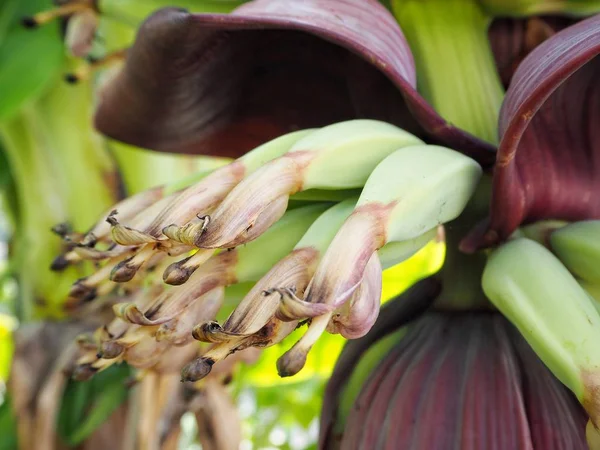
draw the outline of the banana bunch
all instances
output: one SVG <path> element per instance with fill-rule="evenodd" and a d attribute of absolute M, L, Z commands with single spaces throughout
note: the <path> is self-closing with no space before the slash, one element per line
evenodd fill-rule
<path fill-rule="evenodd" d="M 98 266 L 96 272 L 72 285 L 68 304 L 76 311 L 96 305 L 111 305 L 115 318 L 92 335 L 80 339 L 81 354 L 76 375 L 83 379 L 121 360 L 143 370 L 157 370 L 172 358 L 179 368 L 198 352 L 192 338 L 211 344 L 182 370 L 183 380 L 198 380 L 208 374 L 215 363 L 246 347 L 265 347 L 281 341 L 301 324 L 310 323 L 305 336 L 277 362 L 281 376 L 293 375 L 303 367 L 308 351 L 325 330 L 353 340 L 369 332 L 379 313 L 383 269 L 407 259 L 437 235 L 438 226 L 457 217 L 469 201 L 482 172 L 477 162 L 448 148 L 423 144 L 418 138 L 394 126 L 376 120 L 351 120 L 312 130 L 297 131 L 272 140 L 227 165 L 178 184 L 153 189 L 121 202 L 86 233 L 59 230 L 69 247 L 56 266 L 91 260 Z M 243 282 L 256 283 L 221 326 L 216 321 L 226 287 Z"/>
<path fill-rule="evenodd" d="M 485 293 L 495 306 L 514 324 L 541 359 L 563 384 L 573 392 L 586 410 L 594 427 L 600 426 L 600 348 L 597 344 L 600 340 L 600 315 L 589 295 L 561 262 L 544 246 L 526 238 L 519 238 L 505 244 L 491 254 L 483 275 L 482 284 Z M 579 224 L 574 224 L 554 232 L 551 237 L 552 246 L 574 272 L 587 276 L 594 273 L 585 263 L 587 257 L 593 253 L 593 239 L 588 241 L 592 248 L 588 253 L 576 244 L 585 241 L 586 233 L 579 230 L 589 230 L 587 223 L 580 228 Z M 580 257 L 575 249 L 579 248 L 582 253 Z M 581 235 L 581 240 L 574 238 Z"/>

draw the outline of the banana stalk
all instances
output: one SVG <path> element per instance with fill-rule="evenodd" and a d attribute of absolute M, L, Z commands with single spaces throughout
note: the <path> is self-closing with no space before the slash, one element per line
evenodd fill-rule
<path fill-rule="evenodd" d="M 488 142 L 496 144 L 498 140 L 497 126 L 500 107 L 502 103 L 504 92 L 498 75 L 488 39 L 488 28 L 492 18 L 486 14 L 477 0 L 392 0 L 392 10 L 408 41 L 415 60 L 418 91 L 429 102 L 444 119 Z M 447 76 L 439 76 L 443 72 Z M 457 101 L 458 97 L 465 101 Z"/>

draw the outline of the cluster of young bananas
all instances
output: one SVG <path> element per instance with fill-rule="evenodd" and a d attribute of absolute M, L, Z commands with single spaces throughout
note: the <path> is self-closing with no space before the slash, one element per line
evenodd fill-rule
<path fill-rule="evenodd" d="M 88 308 L 116 297 L 121 301 L 113 306 L 115 319 L 80 342 L 83 350 L 75 375 L 83 379 L 121 359 L 142 370 L 179 366 L 197 351 L 195 339 L 212 345 L 182 369 L 182 380 L 196 381 L 207 375 L 214 364 L 240 349 L 275 345 L 303 323 L 310 323 L 304 336 L 277 361 L 280 376 L 295 375 L 303 366 L 310 348 L 325 330 L 353 339 L 367 334 L 379 313 L 382 269 L 407 259 L 435 236 L 439 225 L 458 217 L 471 197 L 482 173 L 477 162 L 448 148 L 423 144 L 418 138 L 390 124 L 373 120 L 351 120 L 316 129 L 293 132 L 269 142 L 209 174 L 184 189 L 160 187 L 124 200 L 86 234 L 64 233 L 69 250 L 58 258 L 60 268 L 80 260 L 94 260 L 98 270 L 73 284 L 68 304 L 71 308 Z M 221 326 L 214 319 L 222 303 L 224 288 L 243 281 L 256 283 Z"/>
<path fill-rule="evenodd" d="M 600 283 L 600 221 L 591 220 L 570 224 L 545 233 L 541 243 L 526 237 L 518 237 L 506 243 L 491 253 L 483 275 L 482 284 L 485 293 L 492 302 L 518 329 L 540 358 L 559 380 L 572 391 L 584 407 L 594 425 L 600 425 L 600 322 L 598 303 L 598 287 Z"/>

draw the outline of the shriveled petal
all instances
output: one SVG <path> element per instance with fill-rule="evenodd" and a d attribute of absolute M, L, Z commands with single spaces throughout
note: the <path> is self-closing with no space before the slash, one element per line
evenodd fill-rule
<path fill-rule="evenodd" d="M 146 190 L 126 198 L 115 205 L 108 211 L 102 215 L 100 219 L 86 234 L 86 239 L 95 241 L 105 239 L 109 234 L 111 230 L 111 224 L 105 219 L 113 214 L 118 214 L 119 220 L 129 225 L 129 221 L 135 222 L 137 217 L 141 218 L 145 216 L 144 212 L 155 204 L 160 203 L 164 193 L 164 186 L 160 186 Z"/>
<path fill-rule="evenodd" d="M 82 260 L 97 261 L 101 261 L 106 259 L 115 257 L 125 253 L 129 250 L 131 250 L 126 247 L 120 246 L 116 246 L 108 250 L 98 250 L 98 249 L 85 246 L 75 246 L 71 252 L 76 255 Z M 66 256 L 70 254 L 67 252 Z"/>
<path fill-rule="evenodd" d="M 359 117 L 384 120 L 421 134 L 425 133 L 449 146 L 472 154 L 485 164 L 492 163 L 494 148 L 446 122 L 417 94 L 414 62 L 406 41 L 393 16 L 376 0 L 351 0 L 335 2 L 328 0 L 255 0 L 244 5 L 229 15 L 208 14 L 192 15 L 177 9 L 164 9 L 152 15 L 142 26 L 127 59 L 124 70 L 103 90 L 95 120 L 98 129 L 110 137 L 143 147 L 166 151 L 237 156 L 264 142 L 293 129 L 313 127 Z"/>
<path fill-rule="evenodd" d="M 335 303 L 311 303 L 295 300 L 293 306 L 297 309 L 296 313 L 302 312 L 301 307 L 309 314 L 315 314 L 319 307 L 328 307 L 332 309 L 320 315 L 315 315 L 311 321 L 307 331 L 293 347 L 277 360 L 277 370 L 280 376 L 285 377 L 294 375 L 301 370 L 311 349 L 326 329 L 331 333 L 339 333 L 346 338 L 353 339 L 363 336 L 371 329 L 379 313 L 379 305 L 381 297 L 382 271 L 378 255 L 374 252 L 366 266 L 363 277 L 358 287 L 353 293 L 349 300 L 344 303 L 335 313 L 330 312 L 339 305 Z"/>
<path fill-rule="evenodd" d="M 192 341 L 192 330 L 198 322 L 213 319 L 223 303 L 224 295 L 224 287 L 217 287 L 194 301 L 191 305 L 184 309 L 178 316 L 171 320 L 162 324 L 157 330 L 155 335 L 156 341 L 166 341 L 174 345 L 182 345 Z"/>
<path fill-rule="evenodd" d="M 156 238 L 148 234 L 125 225 L 120 224 L 116 217 L 116 211 L 114 211 L 108 216 L 107 221 L 111 226 L 111 237 L 114 242 L 120 245 L 125 246 L 139 245 L 156 242 Z"/>
<path fill-rule="evenodd" d="M 574 221 L 600 217 L 600 139 L 600 129 L 597 125 L 600 111 L 600 19 L 598 15 L 574 25 L 558 33 L 536 48 L 522 63 L 516 73 L 507 94 L 500 116 L 501 141 L 494 174 L 492 201 L 489 227 L 473 232 L 462 244 L 463 249 L 469 251 L 494 244 L 505 239 L 521 224 L 544 219 L 556 219 Z"/>
<path fill-rule="evenodd" d="M 211 371 L 214 364 L 224 359 L 232 353 L 251 347 L 268 347 L 277 344 L 291 333 L 297 326 L 297 322 L 283 322 L 273 318 L 263 327 L 256 332 L 245 337 L 232 339 L 218 344 L 212 347 L 201 357 L 193 361 L 184 367 L 181 373 L 182 381 L 197 381 L 207 376 Z"/>
<path fill-rule="evenodd" d="M 252 288 L 224 323 L 222 329 L 229 333 L 237 335 L 250 335 L 256 333 L 272 319 L 280 306 L 280 296 L 276 294 L 268 294 L 272 288 L 282 286 L 288 288 L 294 288 L 296 294 L 302 296 L 313 274 L 319 254 L 314 248 L 307 247 L 295 250 L 279 262 L 262 278 Z"/>
<path fill-rule="evenodd" d="M 335 308 L 334 304 L 314 303 L 305 301 L 297 296 L 294 289 L 286 288 L 272 288 L 271 290 L 265 291 L 265 295 L 280 295 L 280 305 L 276 312 L 275 316 L 279 319 L 285 321 L 290 321 L 316 317 L 325 314 L 332 312 Z"/>
<path fill-rule="evenodd" d="M 327 327 L 328 333 L 338 333 L 348 339 L 355 339 L 364 336 L 371 328 L 374 324 L 379 314 L 382 289 L 382 268 L 377 254 L 374 254 L 367 264 L 361 284 L 349 300 L 334 313 Z"/>
<path fill-rule="evenodd" d="M 231 284 L 233 275 L 231 272 L 236 260 L 234 252 L 224 252 L 212 258 L 204 267 L 193 274 L 189 281 L 184 285 L 172 288 L 156 298 L 153 303 L 143 310 L 135 303 L 123 303 L 115 305 L 113 309 L 116 315 L 126 321 L 136 324 L 149 326 L 163 324 L 175 318 L 191 304 L 204 294 L 220 286 Z"/>
<path fill-rule="evenodd" d="M 244 176 L 246 171 L 244 165 L 238 161 L 234 162 L 216 170 L 195 184 L 187 188 L 176 196 L 166 207 L 159 212 L 147 226 L 144 231 L 154 236 L 158 237 L 165 227 L 175 225 L 176 227 L 183 226 L 198 216 L 204 216 L 211 213 L 216 205 L 222 201 L 234 186 L 238 184 Z"/>
<path fill-rule="evenodd" d="M 238 184 L 218 207 L 210 217 L 210 221 L 194 241 L 195 245 L 202 248 L 231 247 L 250 241 L 252 236 L 258 236 L 283 215 L 286 210 L 289 196 L 301 188 L 303 160 L 285 155 L 268 163 Z"/>
<path fill-rule="evenodd" d="M 322 303 L 339 306 L 349 299 L 361 281 L 368 262 L 378 249 L 385 244 L 386 236 L 387 208 L 376 204 L 356 209 L 345 222 L 336 235 L 319 264 L 318 268 L 312 280 L 306 296 L 306 301 L 314 303 Z"/>
<path fill-rule="evenodd" d="M 121 261 L 113 267 L 110 273 L 110 280 L 116 282 L 123 283 L 131 280 L 142 267 L 147 264 L 156 257 L 160 259 L 166 257 L 166 254 L 161 254 L 158 249 L 158 245 L 152 244 L 146 244 L 137 250 L 134 255 Z"/>
<path fill-rule="evenodd" d="M 163 274 L 163 281 L 168 284 L 177 286 L 187 282 L 195 271 L 209 259 L 214 254 L 214 250 L 207 250 L 201 249 L 192 255 L 169 265 L 165 270 Z"/>

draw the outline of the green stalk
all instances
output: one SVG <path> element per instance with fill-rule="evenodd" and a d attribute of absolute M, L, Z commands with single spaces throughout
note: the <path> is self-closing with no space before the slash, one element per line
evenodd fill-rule
<path fill-rule="evenodd" d="M 498 116 L 504 93 L 495 65 L 487 35 L 490 18 L 486 16 L 476 0 L 393 0 L 393 11 L 408 41 L 416 63 L 418 90 L 443 118 L 455 125 L 490 143 L 498 143 L 497 128 Z"/>
<path fill-rule="evenodd" d="M 442 283 L 442 291 L 435 302 L 435 308 L 442 310 L 473 310 L 490 309 L 491 306 L 481 287 L 481 280 L 487 259 L 487 255 L 482 252 L 467 255 L 461 252 L 458 247 L 461 240 L 472 228 L 473 224 L 483 219 L 487 212 L 491 190 L 491 179 L 490 175 L 485 175 L 481 180 L 476 192 L 460 217 L 445 226 L 446 254 L 443 267 L 438 275 Z"/>

